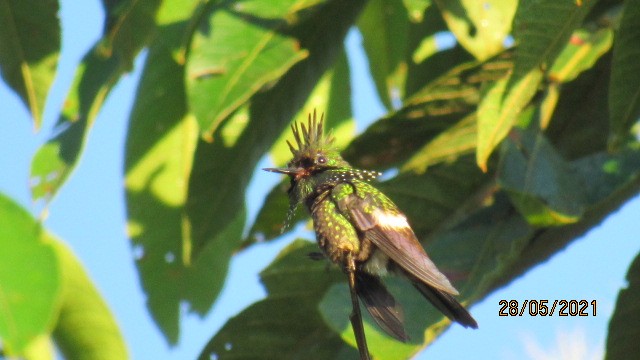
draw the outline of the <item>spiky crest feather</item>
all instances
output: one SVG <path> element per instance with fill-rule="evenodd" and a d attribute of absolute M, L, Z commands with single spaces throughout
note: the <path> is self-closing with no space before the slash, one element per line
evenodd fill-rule
<path fill-rule="evenodd" d="M 307 125 L 305 126 L 304 122 L 296 122 L 290 125 L 298 149 L 288 140 L 286 142 L 295 159 L 304 156 L 311 156 L 319 150 L 325 150 L 333 145 L 334 138 L 330 132 L 326 137 L 323 133 L 324 121 L 324 113 L 322 113 L 319 121 L 318 122 L 316 109 L 314 109 L 313 114 L 309 113 L 307 121 Z"/>

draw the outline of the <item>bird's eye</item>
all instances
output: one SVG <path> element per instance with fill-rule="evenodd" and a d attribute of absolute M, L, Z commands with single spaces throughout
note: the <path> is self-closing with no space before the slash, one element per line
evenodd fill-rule
<path fill-rule="evenodd" d="M 325 157 L 321 155 L 317 157 L 316 162 L 319 164 L 325 164 L 327 161 L 326 157 Z"/>

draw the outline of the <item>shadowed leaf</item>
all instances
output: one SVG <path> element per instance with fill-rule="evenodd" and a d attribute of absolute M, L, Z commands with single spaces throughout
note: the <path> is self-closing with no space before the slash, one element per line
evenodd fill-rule
<path fill-rule="evenodd" d="M 22 0 L 4 0 L 0 5 L 0 23 L 2 27 L 0 34 L 0 73 L 9 86 L 18 94 L 31 113 L 35 130 L 40 127 L 47 95 L 55 76 L 61 44 L 61 30 L 57 12 L 59 8 L 58 1 L 52 0 L 26 1 Z"/>
<path fill-rule="evenodd" d="M 624 8 L 622 17 L 615 41 L 614 47 L 611 80 L 609 87 L 609 110 L 611 121 L 611 127 L 612 137 L 610 141 L 612 147 L 618 147 L 627 139 L 629 130 L 633 124 L 637 122 L 640 117 L 640 65 L 637 60 L 640 53 L 638 45 L 640 41 L 640 28 L 637 23 L 640 16 L 640 0 L 627 0 L 624 4 Z"/>
<path fill-rule="evenodd" d="M 630 265 L 626 278 L 627 282 L 627 286 L 619 292 L 614 312 L 609 323 L 609 327 L 606 346 L 606 355 L 605 359 L 610 360 L 624 359 L 628 358 L 629 354 L 635 354 L 640 353 L 640 344 L 637 340 L 640 335 L 640 329 L 637 325 L 640 321 L 640 253 Z"/>

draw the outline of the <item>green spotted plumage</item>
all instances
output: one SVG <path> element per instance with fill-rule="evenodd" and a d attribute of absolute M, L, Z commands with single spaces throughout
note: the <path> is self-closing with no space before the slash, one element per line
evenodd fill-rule
<path fill-rule="evenodd" d="M 440 272 L 419 243 L 405 216 L 389 198 L 368 182 L 381 174 L 371 171 L 353 169 L 332 146 L 332 136 L 323 136 L 323 120 L 318 121 L 315 112 L 309 118 L 307 124 L 302 123 L 291 126 L 297 148 L 287 141 L 294 157 L 285 168 L 272 168 L 264 170 L 287 174 L 292 182 L 289 191 L 291 210 L 302 202 L 311 214 L 318 243 L 325 256 L 338 265 L 348 274 L 354 309 L 351 320 L 362 359 L 369 358 L 361 319 L 354 321 L 360 316 L 357 298 L 361 299 L 379 326 L 392 336 L 401 341 L 409 340 L 403 327 L 402 310 L 380 280 L 388 271 L 405 277 L 435 306 L 448 317 L 466 327 L 477 328 L 477 323 L 467 311 L 453 296 L 458 294 L 445 275 Z"/>

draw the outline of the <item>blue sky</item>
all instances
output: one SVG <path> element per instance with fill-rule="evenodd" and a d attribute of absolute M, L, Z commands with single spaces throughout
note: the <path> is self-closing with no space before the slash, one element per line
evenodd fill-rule
<path fill-rule="evenodd" d="M 209 338 L 227 319 L 264 295 L 256 275 L 291 238 L 282 239 L 274 243 L 258 245 L 232 259 L 228 284 L 205 320 L 188 314 L 183 322 L 180 343 L 174 349 L 168 346 L 149 315 L 134 265 L 132 252 L 124 231 L 126 218 L 123 183 L 123 152 L 127 121 L 142 63 L 138 58 L 135 71 L 123 78 L 111 94 L 96 121 L 80 165 L 49 208 L 45 226 L 69 244 L 82 261 L 119 321 L 133 359 L 189 359 L 195 357 Z M 464 357 L 503 359 L 538 358 L 569 358 L 568 352 L 574 351 L 578 358 L 600 358 L 603 351 L 609 317 L 630 262 L 640 250 L 639 231 L 640 198 L 636 197 L 568 248 L 470 309 L 481 327 L 474 332 L 455 325 L 417 358 L 422 359 L 458 359 Z M 26 108 L 4 84 L 0 84 L 0 169 L 0 190 L 36 214 L 37 208 L 30 199 L 28 180 L 31 157 L 48 136 L 71 82 L 75 68 L 84 54 L 99 37 L 102 29 L 102 8 L 98 1 L 62 1 L 63 48 L 57 78 L 48 101 L 43 128 L 36 134 Z M 498 317 L 500 299 L 531 300 L 580 299 L 597 300 L 597 317 Z M 358 34 L 350 33 L 348 40 L 354 84 L 354 113 L 359 122 L 358 130 L 384 112 L 375 96 L 359 46 Z M 258 174 L 251 185 L 248 204 L 251 213 L 255 213 L 261 204 L 259 200 L 278 179 L 268 174 Z"/>

